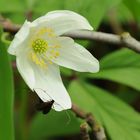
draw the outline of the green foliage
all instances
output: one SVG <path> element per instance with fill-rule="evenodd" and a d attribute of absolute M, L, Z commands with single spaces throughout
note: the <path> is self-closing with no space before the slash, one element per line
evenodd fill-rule
<path fill-rule="evenodd" d="M 9 0 L 11 1 L 5 0 L 1 0 L 0 3 L 0 12 L 6 15 L 15 21 L 20 23 L 24 21 L 25 19 L 25 17 L 20 15 L 26 15 L 24 14 L 28 11 L 33 11 L 33 14 L 35 18 L 36 18 L 41 15 L 45 14 L 50 11 L 54 10 L 63 9 L 69 10 L 73 10 L 81 14 L 87 18 L 94 27 L 96 29 L 98 28 L 102 20 L 107 13 L 111 8 L 116 8 L 117 6 L 117 12 L 121 14 L 117 15 L 122 18 L 122 16 L 127 19 L 126 15 L 127 16 L 130 16 L 130 13 L 132 13 L 135 19 L 139 21 L 140 21 L 139 15 L 140 11 L 139 5 L 140 7 L 140 1 L 138 0 L 133 0 L 135 1 L 129 0 L 113 0 L 111 3 L 110 0 L 103 0 L 105 1 L 99 0 L 87 0 L 86 2 L 83 0 L 76 0 L 78 1 L 72 0 L 45 0 L 42 2 L 41 2 L 38 0 L 22 0 L 24 1 L 16 0 Z M 7 3 L 9 4 L 4 4 Z"/>
<path fill-rule="evenodd" d="M 139 17 L 140 9 L 140 0 L 132 0 L 134 1 L 130 0 L 123 0 L 124 2 L 124 3 L 132 13 L 135 19 L 140 22 L 140 15 Z"/>
<path fill-rule="evenodd" d="M 61 68 L 62 77 L 65 85 L 70 87 L 68 89 L 73 101 L 86 112 L 92 112 L 99 123 L 100 123 L 104 126 L 105 130 L 109 137 L 109 140 L 140 140 L 140 115 L 136 112 L 127 104 L 120 100 L 125 98 L 125 101 L 132 103 L 139 93 L 136 91 L 140 91 L 140 55 L 127 49 L 122 49 L 106 55 L 105 57 L 101 58 L 100 65 L 101 68 L 99 73 L 91 74 L 87 74 L 75 73 L 69 69 Z M 0 15 L 10 19 L 13 22 L 22 24 L 27 17 L 26 15 L 29 11 L 33 13 L 33 19 L 45 14 L 50 11 L 62 9 L 76 11 L 87 18 L 96 31 L 107 16 L 108 18 L 108 13 L 111 15 L 110 11 L 114 11 L 116 20 L 120 26 L 127 26 L 128 31 L 131 23 L 133 25 L 132 30 L 140 23 L 140 0 L 112 0 L 114 1 L 106 0 L 45 0 L 41 1 L 37 0 L 0 0 Z M 20 101 L 16 99 L 15 103 L 16 108 L 18 108 L 15 113 L 18 120 L 15 120 L 16 126 L 16 135 L 18 140 L 36 140 L 53 139 L 53 137 L 64 136 L 79 134 L 79 127 L 80 123 L 76 117 L 70 112 L 68 112 L 71 118 L 70 122 L 67 124 L 69 120 L 66 112 L 57 112 L 51 111 L 47 116 L 37 113 L 32 117 L 29 107 L 31 103 L 28 103 L 28 98 L 27 87 L 20 86 L 15 89 L 21 91 L 21 97 Z M 10 60 L 7 51 L 6 45 L 0 41 L 0 113 L 0 140 L 14 140 L 13 117 L 13 97 L 14 93 L 13 88 L 13 78 L 12 69 L 10 65 Z M 89 78 L 93 80 L 96 79 L 107 80 L 119 83 L 119 87 L 115 95 L 119 96 L 122 99 L 119 99 L 111 93 L 86 82 Z M 82 40 L 83 41 L 78 41 L 87 48 L 91 45 L 95 45 L 95 51 L 96 49 L 96 43 L 93 44 Z M 98 49 L 96 56 L 101 55 L 100 52 L 106 52 L 104 45 L 103 47 Z M 110 22 L 107 17 L 107 31 L 111 31 L 110 30 Z M 16 74 L 16 82 L 24 84 L 22 80 L 18 79 Z M 72 81 L 75 77 L 81 80 L 80 83 L 78 80 Z M 30 117 L 30 122 L 25 120 Z M 134 24 L 134 18 L 138 22 Z M 112 89 L 108 85 L 107 89 Z M 131 90 L 125 86 L 131 87 Z M 102 29 L 106 28 L 106 24 Z M 26 91 L 22 89 L 26 87 Z M 124 94 L 118 94 L 119 92 Z M 92 48 L 88 48 L 92 50 Z M 31 110 L 33 110 L 32 106 Z"/>
<path fill-rule="evenodd" d="M 14 140 L 13 117 L 13 99 L 14 93 L 13 84 L 12 69 L 10 65 L 10 61 L 9 57 L 7 53 L 7 49 L 5 45 L 0 41 L 0 74 L 0 139 L 3 140 Z"/>
<path fill-rule="evenodd" d="M 140 55 L 130 50 L 126 49 L 122 49 L 122 50 L 117 51 L 110 54 L 101 59 L 100 63 L 101 69 L 99 73 L 94 74 L 90 74 L 87 76 L 92 77 L 99 79 L 105 79 L 121 83 L 131 87 L 135 89 L 140 90 L 140 79 L 138 75 L 140 75 Z"/>
<path fill-rule="evenodd" d="M 39 113 L 36 115 L 32 121 L 31 126 L 29 138 L 29 140 L 40 140 L 44 138 L 48 138 L 65 135 L 70 135 L 74 134 L 79 133 L 79 122 L 70 114 L 72 113 L 66 112 L 56 112 L 52 111 L 46 116 L 44 115 Z M 71 116 L 68 116 L 69 115 Z M 38 135 L 35 135 L 36 134 Z"/>
<path fill-rule="evenodd" d="M 117 7 L 116 7 L 113 9 L 116 15 L 116 17 L 119 23 L 120 22 L 121 22 L 125 24 L 125 23 L 131 21 L 129 20 L 134 20 L 133 13 L 132 15 L 131 9 L 130 9 L 122 2 L 118 4 Z"/>
<path fill-rule="evenodd" d="M 95 29 L 97 29 L 97 28 L 100 24 L 100 23 L 104 16 L 110 8 L 111 8 L 117 5 L 122 1 L 120 0 L 113 0 L 113 2 L 110 2 L 110 0 L 91 0 L 93 1 L 89 0 L 86 0 L 86 2 L 85 4 L 85 0 L 76 0 L 78 1 L 72 0 L 67 0 L 66 3 L 66 9 L 74 10 L 75 11 L 82 14 L 84 16 L 88 19 Z"/>
<path fill-rule="evenodd" d="M 84 16 L 88 19 L 95 29 L 97 29 L 107 11 L 111 8 L 117 5 L 122 1 L 120 0 L 114 0 L 111 4 L 110 0 L 103 0 L 105 1 L 99 0 L 87 0 L 85 4 L 85 1 L 83 0 L 76 0 L 78 1 L 72 0 L 60 0 L 62 1 L 54 0 L 45 0 L 42 2 L 41 2 L 38 0 L 25 0 L 22 2 L 19 0 L 11 0 L 5 9 L 4 3 L 5 5 L 5 0 L 1 0 L 0 3 L 0 12 L 4 12 L 5 14 L 11 12 L 10 17 L 12 19 L 17 22 L 17 19 L 19 19 L 19 22 L 23 22 L 24 18 L 25 20 L 24 16 L 21 16 L 21 14 L 24 15 L 27 11 L 24 10 L 24 9 L 33 11 L 34 15 L 34 17 L 39 17 L 37 16 L 45 14 L 50 11 L 55 10 L 63 9 L 76 11 Z M 19 13 L 16 12 L 20 12 L 20 15 Z M 15 17 L 16 15 L 16 19 Z"/>
<path fill-rule="evenodd" d="M 102 124 L 106 129 L 108 134 L 111 139 L 112 140 L 136 140 L 140 139 L 140 124 L 139 126 L 140 120 L 140 115 L 134 111 L 131 107 L 119 99 L 113 96 L 108 92 L 95 86 L 90 85 L 86 83 L 81 83 L 77 81 L 75 81 L 71 83 L 69 88 L 69 92 L 71 96 L 73 101 L 80 106 L 80 107 L 89 112 L 92 112 L 98 120 L 98 121 L 102 123 Z"/>
<path fill-rule="evenodd" d="M 64 7 L 65 0 L 57 1 L 59 0 L 44 0 L 44 1 L 42 4 L 41 2 L 36 0 L 34 4 L 33 10 L 37 13 L 44 14 L 45 14 L 50 11 L 55 10 L 63 9 Z"/>
<path fill-rule="evenodd" d="M 16 12 L 20 12 L 24 10 L 23 5 L 24 5 L 24 2 L 22 6 L 21 2 L 18 0 L 9 0 L 11 1 L 7 0 L 1 0 L 0 3 L 0 12 L 7 13 L 13 12 L 12 13 Z"/>

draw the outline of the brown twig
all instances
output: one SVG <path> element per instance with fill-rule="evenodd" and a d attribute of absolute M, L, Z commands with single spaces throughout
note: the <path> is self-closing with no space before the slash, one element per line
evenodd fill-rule
<path fill-rule="evenodd" d="M 90 137 L 88 131 L 88 127 L 87 123 L 84 123 L 80 125 L 80 129 L 81 135 L 82 140 L 90 140 Z"/>
<path fill-rule="evenodd" d="M 78 117 L 85 120 L 91 128 L 93 132 L 94 138 L 95 136 L 95 140 L 106 140 L 106 136 L 105 135 L 104 130 L 97 122 L 95 118 L 92 114 L 93 113 L 86 113 L 74 104 L 72 105 L 72 109 L 71 109 L 76 115 Z"/>
<path fill-rule="evenodd" d="M 25 15 L 28 21 L 32 21 L 33 16 L 33 12 L 34 11 L 30 10 L 26 12 Z"/>
<path fill-rule="evenodd" d="M 13 24 L 10 20 L 6 19 L 1 16 L 0 17 L 0 26 L 2 26 L 4 30 L 4 31 L 12 33 L 15 33 L 20 29 L 21 25 L 15 24 Z"/>
<path fill-rule="evenodd" d="M 68 36 L 73 38 L 76 39 L 82 39 L 93 40 L 101 42 L 109 43 L 119 45 L 123 45 L 128 48 L 136 52 L 140 53 L 140 42 L 138 41 L 134 38 L 128 33 L 124 33 L 120 35 L 118 35 L 107 33 L 92 31 L 81 30 L 79 31 L 75 31 L 69 32 L 64 34 L 64 36 Z M 8 32 L 15 33 L 19 30 L 21 26 L 16 24 L 14 24 L 8 20 L 6 19 L 1 19 L 0 17 L 0 24 L 3 28 L 4 30 Z"/>
<path fill-rule="evenodd" d="M 118 45 L 123 45 L 128 48 L 138 53 L 140 53 L 140 42 L 138 41 L 134 38 L 128 33 L 127 32 L 125 33 L 120 34 L 122 35 L 117 35 L 113 34 L 100 32 L 92 31 L 73 31 L 68 33 L 67 33 L 64 35 L 77 39 L 81 39 L 94 40 L 96 41 L 108 43 Z"/>

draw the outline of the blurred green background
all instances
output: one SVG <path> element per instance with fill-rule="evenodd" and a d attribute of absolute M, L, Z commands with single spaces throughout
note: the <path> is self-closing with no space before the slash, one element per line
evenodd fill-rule
<path fill-rule="evenodd" d="M 61 74 L 65 85 L 74 103 L 87 112 L 92 112 L 96 118 L 99 124 L 103 125 L 108 140 L 140 140 L 140 113 L 139 115 L 140 107 L 140 55 L 130 50 L 126 49 L 122 46 L 117 46 L 94 41 L 76 40 L 85 46 L 94 56 L 100 60 L 100 72 L 95 74 L 83 73 L 75 72 L 69 69 L 61 68 Z M 8 44 L 1 40 L 0 43 L 0 140 L 80 140 L 80 129 L 79 127 L 82 121 L 76 117 L 71 111 L 56 112 L 52 110 L 49 114 L 44 115 L 36 110 L 36 105 L 39 101 L 39 100 L 36 94 L 30 91 L 17 71 L 15 64 L 15 57 L 7 55 L 7 50 Z M 140 40 L 140 0 L 71 0 L 0 0 L 0 16 L 9 19 L 14 23 L 21 24 L 28 18 L 29 14 L 33 20 L 53 10 L 63 9 L 72 10 L 86 17 L 94 28 L 95 30 L 100 31 L 117 34 L 120 34 L 125 31 L 130 32 L 132 36 L 139 40 Z M 0 36 L 3 36 L 4 33 L 1 27 Z M 70 121 L 67 115 L 68 113 L 70 116 Z"/>

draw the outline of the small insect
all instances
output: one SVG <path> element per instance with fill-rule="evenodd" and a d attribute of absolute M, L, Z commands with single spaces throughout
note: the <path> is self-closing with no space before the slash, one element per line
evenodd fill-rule
<path fill-rule="evenodd" d="M 36 107 L 38 111 L 42 111 L 43 114 L 48 114 L 50 111 L 53 105 L 54 101 L 55 100 L 47 101 L 49 102 L 44 102 L 40 100 L 40 103 L 36 105 Z"/>

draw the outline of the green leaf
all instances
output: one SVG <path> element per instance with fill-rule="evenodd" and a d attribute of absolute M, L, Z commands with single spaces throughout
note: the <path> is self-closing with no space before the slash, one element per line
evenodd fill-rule
<path fill-rule="evenodd" d="M 79 13 L 80 13 L 87 18 L 94 28 L 97 29 L 103 18 L 107 11 L 111 8 L 117 5 L 122 1 L 120 0 L 112 0 L 114 1 L 106 0 L 85 0 L 87 1 L 83 0 L 66 0 L 65 8 L 71 10 L 73 10 Z"/>
<path fill-rule="evenodd" d="M 33 10 L 34 12 L 39 14 L 40 15 L 46 14 L 48 12 L 54 10 L 62 10 L 64 7 L 64 1 L 66 0 L 57 1 L 59 0 L 46 0 L 42 2 L 41 2 L 38 0 L 33 0 L 35 1 L 34 4 Z"/>
<path fill-rule="evenodd" d="M 10 12 L 8 13 L 13 12 L 20 12 L 24 10 L 24 6 L 23 8 L 24 3 L 18 0 L 9 0 L 11 1 L 7 0 L 0 0 L 0 12 L 5 12 L 3 13 L 8 12 L 6 13 Z"/>
<path fill-rule="evenodd" d="M 10 65 L 10 60 L 8 55 L 6 46 L 0 41 L 0 140 L 14 140 L 14 135 L 13 118 L 13 99 L 14 93 L 13 82 L 12 69 Z"/>
<path fill-rule="evenodd" d="M 140 55 L 130 50 L 126 49 L 122 49 L 122 50 L 117 51 L 110 54 L 101 59 L 100 64 L 101 67 L 100 72 L 99 72 L 95 74 L 88 74 L 89 77 L 93 77 L 99 79 L 105 79 L 117 82 L 123 84 L 124 84 L 133 88 L 137 90 L 140 90 Z"/>
<path fill-rule="evenodd" d="M 38 113 L 32 121 L 30 129 L 29 138 L 29 140 L 40 140 L 44 138 L 54 137 L 58 136 L 74 134 L 79 133 L 79 122 L 74 118 L 76 117 L 72 116 L 68 111 L 69 114 L 65 114 L 67 113 L 65 112 L 59 112 L 51 111 L 49 114 L 45 115 L 41 114 L 43 113 Z M 67 116 L 70 115 L 70 118 Z"/>
<path fill-rule="evenodd" d="M 116 22 L 120 22 L 118 23 L 123 24 L 124 23 L 125 25 L 127 21 L 128 24 L 128 22 L 133 21 L 134 17 L 133 19 L 133 15 L 128 7 L 122 2 L 120 4 L 116 6 L 113 10 L 114 14 L 116 17 L 115 17 L 118 21 Z"/>
<path fill-rule="evenodd" d="M 128 8 L 131 12 L 136 20 L 139 21 L 140 21 L 140 15 L 139 17 L 140 9 L 140 0 L 132 0 L 134 1 L 130 0 L 123 0 L 123 2 Z"/>
<path fill-rule="evenodd" d="M 28 11 L 33 11 L 33 15 L 35 19 L 36 18 L 47 13 L 48 12 L 54 10 L 72 10 L 81 14 L 86 17 L 94 28 L 97 29 L 99 26 L 107 11 L 111 8 L 118 5 L 122 0 L 113 0 L 113 2 L 110 2 L 110 0 L 103 0 L 105 1 L 99 0 L 76 0 L 78 1 L 72 0 L 46 0 L 42 2 L 41 2 L 38 0 L 23 0 L 22 2 L 18 0 L 13 0 L 6 2 L 8 3 L 6 6 L 5 1 L 6 0 L 1 0 L 0 3 L 0 12 L 3 12 L 4 14 L 8 14 L 7 17 L 8 17 L 15 21 L 19 23 L 20 22 L 24 20 L 25 14 Z M 17 16 L 17 20 L 16 18 Z M 22 15 L 24 16 L 21 16 Z"/>
<path fill-rule="evenodd" d="M 140 124 L 139 126 L 140 120 L 140 115 L 136 112 L 128 105 L 119 99 L 111 95 L 110 93 L 95 86 L 90 85 L 85 83 L 80 83 L 77 81 L 75 81 L 71 83 L 69 87 L 69 92 L 72 98 L 72 101 L 76 103 L 79 107 L 86 111 L 91 112 L 93 113 L 96 118 L 105 128 L 109 137 L 112 139 L 110 140 L 136 140 L 140 139 Z M 80 95 L 80 99 L 79 97 Z"/>

